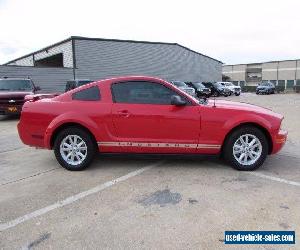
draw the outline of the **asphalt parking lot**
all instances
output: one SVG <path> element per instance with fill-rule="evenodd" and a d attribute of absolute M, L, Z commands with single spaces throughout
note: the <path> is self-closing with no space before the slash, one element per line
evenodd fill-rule
<path fill-rule="evenodd" d="M 54 158 L 53 151 L 39 150 L 22 145 L 18 137 L 16 127 L 18 118 L 0 117 L 0 249 L 125 249 L 251 249 L 281 249 L 273 245 L 248 246 L 224 245 L 224 230 L 296 230 L 296 246 L 283 246 L 282 249 L 299 249 L 300 215 L 300 95 L 294 94 L 257 95 L 245 93 L 238 97 L 223 98 L 230 100 L 245 101 L 272 109 L 285 115 L 284 126 L 289 132 L 288 142 L 279 154 L 270 156 L 262 167 L 254 172 L 241 172 L 234 170 L 215 157 L 178 157 L 174 158 L 114 156 L 98 157 L 90 168 L 81 172 L 69 172 L 60 167 Z"/>

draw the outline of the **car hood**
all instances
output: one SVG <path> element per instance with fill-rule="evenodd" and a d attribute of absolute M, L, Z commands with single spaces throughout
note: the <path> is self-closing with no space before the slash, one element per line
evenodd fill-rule
<path fill-rule="evenodd" d="M 196 89 L 199 91 L 210 91 L 210 89 L 205 87 L 201 88 Z"/>
<path fill-rule="evenodd" d="M 268 88 L 268 86 L 257 86 L 257 89 L 263 89 Z"/>
<path fill-rule="evenodd" d="M 195 90 L 191 87 L 180 87 L 182 86 L 178 87 L 179 89 L 186 90 Z"/>
<path fill-rule="evenodd" d="M 270 109 L 254 105 L 246 103 L 241 102 L 237 102 L 221 100 L 209 100 L 208 103 L 208 105 L 214 106 L 214 102 L 216 107 L 220 107 L 223 108 L 236 110 L 247 111 L 263 114 L 277 117 L 277 118 L 281 119 L 284 117 L 283 116 L 275 112 Z"/>
<path fill-rule="evenodd" d="M 15 91 L 17 92 L 13 91 L 0 91 L 0 99 L 15 98 L 21 98 L 26 96 L 27 95 L 33 94 L 33 92 L 29 91 Z"/>

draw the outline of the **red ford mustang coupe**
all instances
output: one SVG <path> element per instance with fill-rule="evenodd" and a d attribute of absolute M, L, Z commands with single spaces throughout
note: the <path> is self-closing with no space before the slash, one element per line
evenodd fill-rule
<path fill-rule="evenodd" d="M 268 154 L 277 153 L 283 146 L 287 137 L 287 132 L 281 129 L 283 116 L 264 108 L 248 104 L 219 100 L 199 101 L 167 82 L 157 78 L 133 76 L 109 79 L 91 83 L 50 99 L 31 98 L 24 104 L 18 126 L 19 135 L 23 143 L 32 146 L 53 149 L 58 162 L 65 168 L 69 170 L 82 170 L 89 166 L 97 152 L 108 153 L 145 153 L 188 154 L 220 154 L 235 168 L 239 170 L 253 170 L 262 165 Z"/>

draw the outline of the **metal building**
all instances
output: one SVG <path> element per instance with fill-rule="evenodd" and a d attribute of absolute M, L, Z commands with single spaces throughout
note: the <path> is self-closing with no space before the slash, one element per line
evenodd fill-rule
<path fill-rule="evenodd" d="M 125 75 L 144 75 L 153 76 L 169 80 L 196 81 L 220 81 L 222 77 L 222 62 L 192 50 L 176 43 L 169 43 L 123 40 L 79 37 L 70 37 L 70 38 L 37 51 L 6 63 L 0 67 L 0 77 L 24 77 L 28 76 L 34 80 L 44 91 L 63 91 L 67 80 L 76 79 L 85 79 L 96 80 Z"/>
<path fill-rule="evenodd" d="M 283 86 L 287 89 L 292 89 L 296 85 L 300 85 L 300 60 L 286 60 L 282 61 L 275 61 L 259 63 L 246 64 L 228 65 L 224 65 L 222 70 L 223 72 L 223 77 L 226 76 L 228 80 L 232 81 L 234 84 L 239 85 L 254 86 L 261 82 L 269 81 L 279 86 Z"/>

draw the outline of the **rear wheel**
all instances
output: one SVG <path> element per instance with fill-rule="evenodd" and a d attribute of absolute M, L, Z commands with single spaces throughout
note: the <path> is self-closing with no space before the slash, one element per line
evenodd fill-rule
<path fill-rule="evenodd" d="M 259 129 L 255 127 L 251 126 L 245 126 L 233 132 L 228 138 L 225 143 L 224 148 L 224 155 L 225 159 L 229 162 L 232 167 L 238 170 L 250 171 L 256 169 L 261 166 L 264 162 L 267 156 L 268 152 L 268 144 L 267 139 L 264 133 Z"/>
<path fill-rule="evenodd" d="M 94 158 L 96 151 L 96 147 L 92 137 L 89 133 L 82 129 L 76 127 L 72 127 L 62 130 L 58 135 L 55 140 L 54 147 L 54 151 L 56 158 L 62 167 L 72 171 L 79 171 L 84 169 L 88 167 L 91 163 Z"/>

